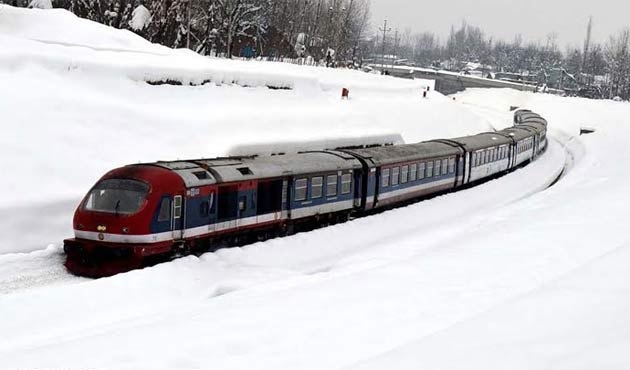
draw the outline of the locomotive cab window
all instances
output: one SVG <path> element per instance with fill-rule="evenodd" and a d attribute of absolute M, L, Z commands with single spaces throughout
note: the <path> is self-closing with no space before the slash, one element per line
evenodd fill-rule
<path fill-rule="evenodd" d="M 161 201 L 158 217 L 158 222 L 162 222 L 170 220 L 170 215 L 171 207 L 170 200 L 168 197 L 164 197 Z"/>
<path fill-rule="evenodd" d="M 343 174 L 341 178 L 341 194 L 346 194 L 350 193 L 351 189 L 351 185 L 352 179 L 351 174 Z"/>
<path fill-rule="evenodd" d="M 322 197 L 323 177 L 319 176 L 320 177 L 313 177 L 311 180 L 311 188 L 312 186 L 311 193 L 311 198 L 313 199 Z"/>
<path fill-rule="evenodd" d="M 301 201 L 306 200 L 307 192 L 307 179 L 305 178 L 300 178 L 302 179 L 297 179 L 295 182 L 295 200 L 297 201 Z"/>
<path fill-rule="evenodd" d="M 83 207 L 85 210 L 110 213 L 130 215 L 138 212 L 144 203 L 149 190 L 149 186 L 142 182 L 134 180 L 124 179 L 107 179 L 101 181 L 95 185 L 88 195 L 87 199 Z"/>

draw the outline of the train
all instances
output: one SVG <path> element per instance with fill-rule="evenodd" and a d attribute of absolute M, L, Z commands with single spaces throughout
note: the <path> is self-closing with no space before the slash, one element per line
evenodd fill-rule
<path fill-rule="evenodd" d="M 506 129 L 457 138 L 433 140 L 411 144 L 309 151 L 288 154 L 259 156 L 240 156 L 134 164 L 109 171 L 92 187 L 76 209 L 73 220 L 74 238 L 64 240 L 65 266 L 73 274 L 95 278 L 109 276 L 188 254 L 204 252 L 290 234 L 347 220 L 401 205 L 436 194 L 456 190 L 505 173 L 536 159 L 547 148 L 547 120 L 526 108 L 514 111 L 514 125 Z"/>

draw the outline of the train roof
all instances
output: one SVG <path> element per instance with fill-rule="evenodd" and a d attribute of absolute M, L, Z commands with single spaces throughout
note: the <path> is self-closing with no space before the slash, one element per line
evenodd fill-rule
<path fill-rule="evenodd" d="M 533 134 L 533 133 L 529 127 L 523 127 L 516 126 L 508 128 L 498 131 L 498 133 L 500 133 L 513 137 L 516 141 L 520 141 L 527 138 L 535 136 Z"/>
<path fill-rule="evenodd" d="M 547 121 L 544 118 L 537 114 L 532 112 L 527 112 L 525 113 L 519 114 L 515 114 L 516 117 L 518 117 L 515 121 L 516 125 L 520 124 L 524 124 L 528 122 L 537 122 L 542 124 L 547 125 Z"/>
<path fill-rule="evenodd" d="M 181 176 L 188 187 L 252 180 L 298 174 L 305 174 L 356 169 L 361 168 L 361 164 L 354 156 L 338 151 L 314 151 L 294 154 L 271 156 L 254 156 L 201 159 L 181 161 L 162 161 L 149 164 L 172 170 Z"/>
<path fill-rule="evenodd" d="M 542 123 L 538 121 L 526 121 L 516 126 L 519 127 L 530 127 L 538 131 L 539 132 L 544 132 L 547 128 L 546 124 Z"/>
<path fill-rule="evenodd" d="M 429 141 L 420 143 L 391 146 L 369 148 L 359 149 L 345 150 L 346 152 L 354 154 L 371 161 L 375 164 L 380 165 L 384 165 L 401 162 L 419 160 L 437 157 L 443 157 L 455 155 L 461 152 L 459 148 L 440 142 Z"/>
<path fill-rule="evenodd" d="M 472 151 L 501 145 L 507 145 L 512 143 L 511 139 L 499 133 L 493 132 L 487 132 L 471 136 L 461 137 L 452 139 L 450 140 L 455 141 L 463 145 L 468 151 Z"/>

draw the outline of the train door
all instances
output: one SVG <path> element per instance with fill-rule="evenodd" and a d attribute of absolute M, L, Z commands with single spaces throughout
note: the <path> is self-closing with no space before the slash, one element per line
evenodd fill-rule
<path fill-rule="evenodd" d="M 376 208 L 380 199 L 380 195 L 382 188 L 382 184 L 383 180 L 382 179 L 383 171 L 382 167 L 378 166 L 380 167 L 376 167 L 376 177 L 374 195 L 374 200 L 373 207 L 371 208 Z"/>
<path fill-rule="evenodd" d="M 461 181 L 458 185 L 462 185 L 470 181 L 471 165 L 471 153 L 467 151 L 462 155 L 457 156 L 456 176 L 461 176 Z"/>
<path fill-rule="evenodd" d="M 183 216 L 183 209 L 184 205 L 183 202 L 183 198 L 180 194 L 173 197 L 173 205 L 171 227 L 172 232 L 172 236 L 174 240 L 181 240 L 183 237 L 183 227 L 184 223 Z"/>
<path fill-rule="evenodd" d="M 257 181 L 250 181 L 239 183 L 238 189 L 237 218 L 238 219 L 237 226 L 249 226 L 253 222 L 250 220 L 243 220 L 256 216 L 257 202 Z"/>
<path fill-rule="evenodd" d="M 361 207 L 364 205 L 363 196 L 363 190 L 364 186 L 363 181 L 362 171 L 357 170 L 353 171 L 354 202 L 354 207 Z"/>
<path fill-rule="evenodd" d="M 289 181 L 288 179 L 284 179 L 282 183 L 282 204 L 281 208 L 282 212 L 282 219 L 290 219 L 291 214 L 290 201 L 291 194 L 290 190 Z"/>

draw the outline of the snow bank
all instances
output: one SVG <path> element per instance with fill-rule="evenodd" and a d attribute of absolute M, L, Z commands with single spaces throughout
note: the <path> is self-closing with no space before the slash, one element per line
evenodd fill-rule
<path fill-rule="evenodd" d="M 97 23 L 77 17 L 72 13 L 62 9 L 34 9 L 16 8 L 0 3 L 0 35 L 6 37 L 12 37 L 23 40 L 39 41 L 48 44 L 73 46 L 93 49 L 142 52 L 162 54 L 171 53 L 170 49 L 148 42 L 143 38 L 127 30 L 119 30 Z"/>

